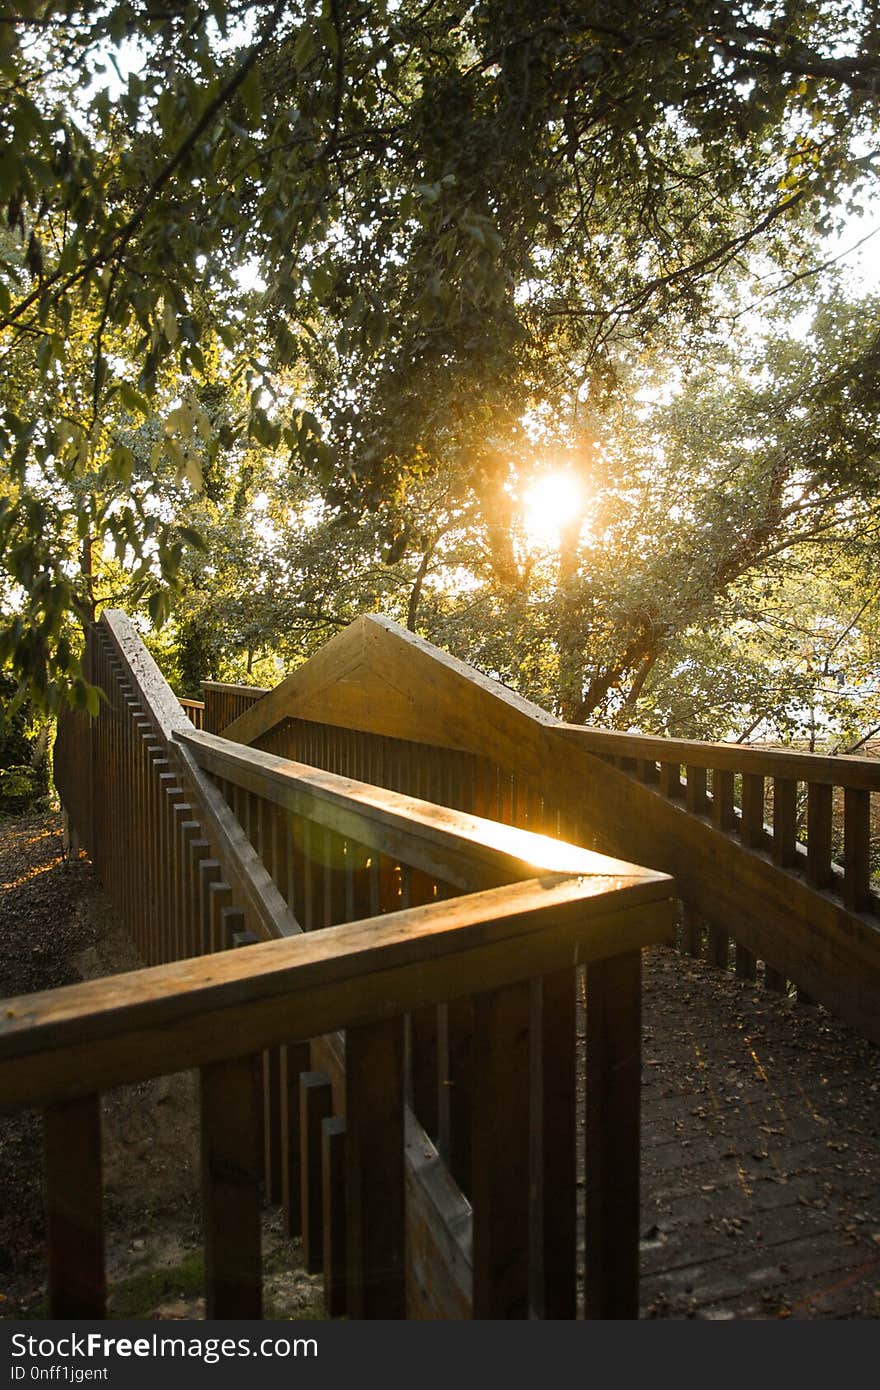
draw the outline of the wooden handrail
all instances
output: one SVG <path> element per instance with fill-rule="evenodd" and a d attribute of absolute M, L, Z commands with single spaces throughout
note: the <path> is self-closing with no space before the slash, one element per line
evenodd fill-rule
<path fill-rule="evenodd" d="M 668 877 L 652 874 L 639 881 L 555 874 L 280 941 L 5 1000 L 0 1021 L 0 1106 L 44 1105 L 180 1069 L 245 1054 L 298 1037 L 307 1038 L 505 985 L 568 966 L 588 963 L 669 938 L 673 929 L 673 883 Z"/>
<path fill-rule="evenodd" d="M 203 690 L 214 691 L 250 697 L 256 700 L 269 693 L 270 688 L 251 686 L 242 684 L 230 683 L 207 680 L 203 680 L 200 684 Z"/>
<path fill-rule="evenodd" d="M 636 759 L 784 778 L 799 781 L 880 791 L 880 759 L 847 755 L 827 755 L 783 749 L 768 749 L 730 743 L 708 742 L 603 730 L 563 723 L 559 731 L 575 744 L 599 756 Z"/>
<path fill-rule="evenodd" d="M 298 763 L 208 733 L 191 731 L 174 735 L 202 769 L 357 843 L 400 860 L 465 890 L 531 877 L 536 872 L 569 873 L 621 882 L 665 877 L 652 871 L 550 837 L 461 812 Z"/>

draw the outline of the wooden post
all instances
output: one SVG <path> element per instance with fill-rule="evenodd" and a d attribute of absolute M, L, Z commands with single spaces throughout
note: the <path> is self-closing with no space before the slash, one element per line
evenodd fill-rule
<path fill-rule="evenodd" d="M 308 1041 L 284 1044 L 280 1049 L 280 1075 L 282 1164 L 281 1169 L 284 1230 L 289 1237 L 299 1236 L 302 1231 L 301 1197 L 302 1193 L 300 1119 L 300 1074 L 310 1069 L 310 1049 Z"/>
<path fill-rule="evenodd" d="M 834 880 L 831 865 L 832 843 L 832 801 L 833 788 L 827 783 L 808 783 L 807 880 L 812 887 L 821 889 L 830 887 Z"/>
<path fill-rule="evenodd" d="M 660 788 L 662 793 L 670 799 L 681 799 L 684 795 L 684 789 L 681 779 L 681 766 L 676 763 L 662 762 L 660 766 Z"/>
<path fill-rule="evenodd" d="M 681 952 L 695 958 L 699 958 L 701 952 L 702 932 L 702 920 L 688 903 L 682 903 Z"/>
<path fill-rule="evenodd" d="M 52 1106 L 44 1112 L 44 1124 L 49 1314 L 50 1318 L 101 1319 L 105 1316 L 105 1286 L 101 1160 L 100 1100 L 96 1094 Z"/>
<path fill-rule="evenodd" d="M 737 822 L 734 804 L 734 773 L 724 769 L 712 769 L 712 822 L 716 829 L 727 831 L 735 829 Z"/>
<path fill-rule="evenodd" d="M 268 1204 L 281 1203 L 283 1195 L 281 1127 L 281 1048 L 274 1047 L 264 1050 L 262 1057 L 264 1135 L 265 1194 Z"/>
<path fill-rule="evenodd" d="M 260 1318 L 262 1314 L 262 1270 L 260 1214 L 260 1180 L 262 1175 L 257 1057 L 249 1056 L 205 1065 L 200 1069 L 202 1172 L 206 1284 L 206 1318 Z"/>
<path fill-rule="evenodd" d="M 532 1093 L 534 1106 L 530 1127 L 538 1133 L 536 1162 L 533 1166 L 532 1184 L 540 1199 L 536 1234 L 539 1258 L 532 1286 L 532 1307 L 545 1319 L 575 1319 L 576 1313 L 577 1179 L 576 1160 L 576 1004 L 574 970 L 568 969 L 536 981 L 532 988 L 532 1026 L 535 1033 L 531 1049 L 533 1057 L 537 1054 L 540 1069 Z"/>
<path fill-rule="evenodd" d="M 870 794 L 869 790 L 846 787 L 844 793 L 844 843 L 845 847 L 844 870 L 844 900 L 846 908 L 855 912 L 866 912 L 870 906 Z"/>
<path fill-rule="evenodd" d="M 474 996 L 474 1123 L 472 1165 L 473 1246 L 473 1317 L 477 1319 L 526 1319 L 529 1315 L 530 1178 L 529 1167 L 529 1032 L 530 990 L 528 982 Z"/>
<path fill-rule="evenodd" d="M 471 1194 L 473 1014 L 472 1000 L 464 998 L 438 1008 L 438 1045 L 440 1084 L 438 1103 L 438 1147 L 445 1163 L 453 1177 L 467 1197 Z"/>
<path fill-rule="evenodd" d="M 301 1194 L 300 1205 L 304 1264 L 309 1273 L 319 1273 L 322 1267 L 323 1251 L 322 1143 L 321 1134 L 321 1123 L 332 1115 L 332 1087 L 329 1078 L 323 1072 L 307 1071 L 300 1074 L 300 1160 Z"/>
<path fill-rule="evenodd" d="M 587 970 L 586 1175 L 586 1260 L 585 1301 L 586 1317 L 593 1319 L 632 1319 L 638 1317 L 640 1084 L 641 1040 L 641 954 L 633 952 L 588 966 Z"/>
<path fill-rule="evenodd" d="M 798 863 L 797 842 L 797 783 L 794 779 L 775 777 L 773 781 L 773 833 L 772 854 L 774 862 L 780 867 L 787 868 L 793 867 Z"/>
<path fill-rule="evenodd" d="M 346 1190 L 345 1175 L 345 1146 L 346 1124 L 342 1118 L 330 1118 L 322 1121 L 323 1254 L 324 1288 L 325 1305 L 328 1316 L 335 1317 L 345 1314 L 347 1310 Z"/>
<path fill-rule="evenodd" d="M 746 773 L 742 774 L 742 807 L 740 825 L 741 842 L 748 847 L 758 849 L 763 847 L 765 838 L 764 825 L 764 801 L 765 779 L 761 774 Z"/>
<path fill-rule="evenodd" d="M 686 768 L 686 802 L 687 808 L 691 813 L 699 815 L 706 815 L 708 811 L 707 780 L 707 768 L 689 763 Z"/>
<path fill-rule="evenodd" d="M 406 1315 L 405 1272 L 403 1021 L 399 1018 L 348 1028 L 346 1035 L 346 1147 L 348 1282 L 349 1317 L 363 1319 L 401 1319 Z"/>

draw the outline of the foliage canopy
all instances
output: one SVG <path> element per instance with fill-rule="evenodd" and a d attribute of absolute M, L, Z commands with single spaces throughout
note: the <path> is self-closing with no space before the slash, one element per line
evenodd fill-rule
<path fill-rule="evenodd" d="M 875 175 L 880 28 L 877 4 L 849 0 L 659 3 L 610 0 L 326 0 L 160 5 L 148 0 L 23 0 L 0 21 L 0 202 L 7 224 L 0 243 L 0 347 L 4 369 L 0 538 L 7 591 L 0 657 L 50 707 L 64 698 L 87 703 L 70 617 L 86 621 L 105 595 L 148 601 L 158 622 L 189 573 L 193 515 L 212 525 L 210 478 L 238 478 L 253 450 L 278 460 L 273 485 L 294 495 L 309 476 L 330 508 L 358 521 L 373 562 L 409 566 L 407 618 L 429 599 L 424 582 L 453 539 L 495 582 L 495 623 L 509 635 L 521 617 L 523 666 L 539 672 L 536 635 L 566 654 L 554 694 L 568 714 L 623 716 L 693 622 L 720 623 L 719 607 L 766 553 L 875 482 L 878 335 L 832 309 L 817 331 L 818 391 L 805 358 L 779 346 L 771 386 L 719 390 L 726 325 L 753 302 L 761 276 L 810 277 L 818 233 L 861 197 Z M 603 549 L 574 535 L 544 594 L 528 587 L 511 520 L 511 480 L 552 447 L 584 462 L 608 516 Z M 632 393 L 660 363 L 686 384 L 663 418 L 633 419 Z M 650 562 L 615 577 L 613 563 L 633 545 L 632 518 L 647 505 L 657 513 Z M 650 431 L 663 430 L 672 499 L 652 496 Z M 338 617 L 315 567 L 299 609 Z M 758 463 L 734 418 L 759 423 L 770 450 Z M 777 407 L 786 390 L 803 417 Z"/>

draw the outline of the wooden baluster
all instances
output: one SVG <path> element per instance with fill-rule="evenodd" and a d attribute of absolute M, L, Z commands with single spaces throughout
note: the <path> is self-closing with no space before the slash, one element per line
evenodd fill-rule
<path fill-rule="evenodd" d="M 708 814 L 707 771 L 705 767 L 688 764 L 686 768 L 686 806 L 690 812 L 701 816 Z"/>
<path fill-rule="evenodd" d="M 174 857 L 175 869 L 174 899 L 175 939 L 176 960 L 184 959 L 191 954 L 188 943 L 187 920 L 187 883 L 190 859 L 189 845 L 191 840 L 195 839 L 200 829 L 198 822 L 193 817 L 193 806 L 185 800 L 175 802 L 173 809 L 173 830 L 176 848 Z"/>
<path fill-rule="evenodd" d="M 471 999 L 455 1000 L 438 1008 L 438 1050 L 440 1081 L 438 1112 L 438 1149 L 449 1171 L 466 1196 L 471 1195 L 472 1090 L 473 1080 L 473 1008 Z"/>
<path fill-rule="evenodd" d="M 576 1311 L 577 1174 L 576 1169 L 576 983 L 574 971 L 567 969 L 542 978 L 531 985 L 532 1133 L 532 1186 L 538 1199 L 533 1242 L 535 1257 L 531 1288 L 532 1308 L 546 1319 L 575 1319 Z"/>
<path fill-rule="evenodd" d="M 734 804 L 734 773 L 725 769 L 714 769 L 712 773 L 712 823 L 717 830 L 728 831 L 736 829 L 737 821 Z"/>
<path fill-rule="evenodd" d="M 329 1317 L 343 1316 L 347 1310 L 346 1173 L 346 1122 L 340 1118 L 330 1118 L 322 1121 L 322 1183 L 324 1204 L 323 1217 L 323 1260 L 325 1309 Z"/>
<path fill-rule="evenodd" d="M 348 1200 L 346 1217 L 349 1315 L 354 1318 L 396 1319 L 405 1317 L 405 1271 L 403 1025 L 401 1018 L 348 1028 L 346 1034 L 346 1168 Z"/>
<path fill-rule="evenodd" d="M 587 968 L 586 1177 L 586 1256 L 585 1313 L 590 1319 L 637 1318 L 638 1314 L 640 1086 L 641 1056 L 641 956 L 635 952 L 594 963 Z"/>
<path fill-rule="evenodd" d="M 637 759 L 637 775 L 640 781 L 648 785 L 657 784 L 660 780 L 660 771 L 655 760 L 648 759 Z"/>
<path fill-rule="evenodd" d="M 218 859 L 202 858 L 199 863 L 199 878 L 198 882 L 201 954 L 208 954 L 215 949 L 212 936 L 211 890 L 213 885 L 220 882 L 222 877 L 222 868 Z"/>
<path fill-rule="evenodd" d="M 871 904 L 870 875 L 870 792 L 866 789 L 846 787 L 844 793 L 844 903 L 849 910 L 855 912 L 867 912 Z"/>
<path fill-rule="evenodd" d="M 761 774 L 745 773 L 742 776 L 742 811 L 740 823 L 740 832 L 742 843 L 750 848 L 759 849 L 763 848 L 765 842 L 764 819 L 764 802 L 765 780 Z"/>
<path fill-rule="evenodd" d="M 101 1157 L 100 1100 L 96 1094 L 54 1105 L 44 1112 L 44 1130 L 49 1316 L 54 1319 L 103 1319 L 105 1315 L 105 1285 Z"/>
<path fill-rule="evenodd" d="M 797 847 L 797 781 L 789 778 L 773 777 L 773 829 L 772 852 L 773 861 L 779 868 L 795 868 L 799 862 Z"/>
<path fill-rule="evenodd" d="M 529 1153 L 529 1026 L 530 990 L 527 982 L 474 997 L 474 1124 L 472 1166 L 473 1243 L 473 1318 L 478 1319 L 524 1319 L 529 1317 L 530 1176 Z"/>
<path fill-rule="evenodd" d="M 228 945 L 223 914 L 223 909 L 231 906 L 231 890 L 230 885 L 221 879 L 208 883 L 208 912 L 210 927 L 211 950 L 214 952 L 226 950 Z"/>
<path fill-rule="evenodd" d="M 263 1050 L 262 1059 L 264 1138 L 264 1177 L 266 1201 L 271 1204 L 281 1203 L 283 1198 L 282 1137 L 281 1051 L 278 1046 Z"/>
<path fill-rule="evenodd" d="M 200 1068 L 201 1136 L 207 1319 L 262 1317 L 262 1268 L 260 1212 L 260 1181 L 262 1174 L 258 1057 L 243 1057 L 215 1063 Z"/>
<path fill-rule="evenodd" d="M 171 822 L 171 808 L 175 799 L 182 798 L 182 791 L 177 784 L 177 774 L 169 770 L 160 772 L 158 777 L 159 793 L 158 819 L 159 825 L 159 876 L 156 903 L 159 915 L 160 939 L 160 961 L 164 963 L 174 960 L 173 923 L 173 873 L 172 869 L 173 837 Z M 163 765 L 170 767 L 166 758 Z"/>
<path fill-rule="evenodd" d="M 332 1113 L 332 1086 L 328 1077 L 321 1071 L 307 1071 L 300 1074 L 300 1165 L 301 1193 L 300 1206 L 304 1265 L 309 1273 L 319 1273 L 322 1267 L 323 1249 L 322 1134 L 321 1127 L 323 1120 L 330 1118 Z"/>
<path fill-rule="evenodd" d="M 407 1023 L 409 1097 L 414 1113 L 429 1136 L 436 1139 L 439 1131 L 439 1092 L 438 1011 L 436 1005 L 414 1011 L 408 1016 Z M 425 873 L 411 871 L 405 873 L 402 907 L 416 906 L 434 902 L 436 894 L 436 881 Z"/>
<path fill-rule="evenodd" d="M 302 1165 L 300 1119 L 300 1075 L 310 1069 L 310 1047 L 308 1042 L 292 1042 L 281 1046 L 280 1056 L 281 1125 L 282 1141 L 282 1196 L 284 1231 L 290 1237 L 300 1236 L 302 1229 Z"/>
<path fill-rule="evenodd" d="M 671 799 L 681 799 L 684 795 L 684 788 L 681 781 L 681 767 L 679 763 L 662 762 L 660 766 L 660 787 L 662 794 Z"/>
<path fill-rule="evenodd" d="M 828 889 L 833 883 L 832 862 L 832 826 L 833 788 L 829 783 L 808 783 L 807 821 L 807 881 L 813 888 Z"/>
<path fill-rule="evenodd" d="M 729 966 L 730 940 L 726 927 L 710 921 L 707 926 L 707 959 L 709 963 L 723 969 Z"/>
<path fill-rule="evenodd" d="M 702 919 L 689 903 L 683 901 L 681 916 L 681 952 L 695 958 L 699 958 L 701 953 L 702 939 Z"/>
<path fill-rule="evenodd" d="M 189 843 L 190 869 L 187 884 L 187 904 L 186 908 L 190 948 L 190 955 L 195 956 L 204 953 L 205 948 L 202 927 L 201 904 L 201 888 L 202 866 L 210 857 L 210 844 L 205 838 L 194 838 Z M 219 875 L 219 863 L 217 869 Z"/>

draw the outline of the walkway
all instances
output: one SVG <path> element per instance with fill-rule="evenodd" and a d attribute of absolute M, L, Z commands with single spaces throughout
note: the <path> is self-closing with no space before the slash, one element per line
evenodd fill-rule
<path fill-rule="evenodd" d="M 667 950 L 656 950 L 646 962 L 644 1012 L 642 1316 L 719 1318 L 880 1316 L 880 1052 L 824 1013 Z"/>

